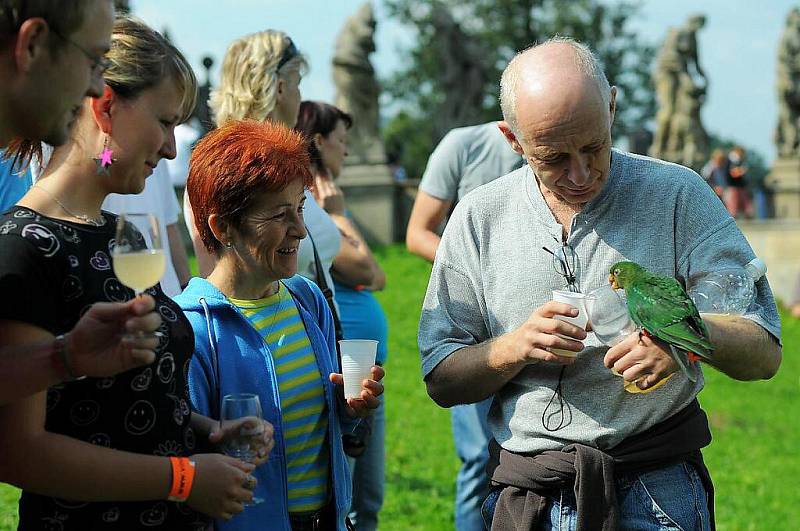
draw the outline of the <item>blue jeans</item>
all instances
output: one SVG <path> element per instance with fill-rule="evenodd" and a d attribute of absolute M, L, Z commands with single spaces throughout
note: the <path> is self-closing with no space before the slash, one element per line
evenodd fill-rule
<path fill-rule="evenodd" d="M 382 405 L 372 412 L 372 419 L 371 432 L 366 440 L 366 448 L 363 454 L 356 458 L 348 457 L 353 483 L 353 488 L 351 510 L 348 516 L 354 525 L 357 531 L 375 531 L 378 526 L 378 514 L 382 506 L 384 497 L 385 429 L 385 410 L 384 395 L 379 396 Z"/>
<path fill-rule="evenodd" d="M 624 475 L 616 477 L 616 491 L 620 514 L 620 530 L 652 531 L 663 530 L 710 531 L 710 521 L 707 505 L 707 494 L 693 465 L 686 462 L 638 475 Z M 576 529 L 577 513 L 575 497 L 573 489 L 565 489 L 548 500 L 545 519 L 540 525 L 541 530 L 571 531 Z M 493 515 L 502 488 L 492 488 L 481 509 L 486 528 L 490 530 Z"/>
<path fill-rule="evenodd" d="M 455 527 L 457 531 L 482 531 L 484 523 L 481 514 L 481 506 L 488 492 L 489 481 L 486 471 L 486 465 L 488 458 L 488 442 L 491 436 L 487 421 L 487 417 L 492 398 L 473 404 L 455 406 L 451 408 L 452 428 L 456 451 L 462 463 L 457 476 L 455 506 Z"/>

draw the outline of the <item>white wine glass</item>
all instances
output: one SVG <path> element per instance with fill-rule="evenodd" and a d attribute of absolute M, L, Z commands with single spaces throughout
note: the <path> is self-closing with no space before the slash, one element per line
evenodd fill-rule
<path fill-rule="evenodd" d="M 223 433 L 233 430 L 233 433 L 226 435 L 223 445 L 223 450 L 225 454 L 245 462 L 254 462 L 257 454 L 257 448 L 264 431 L 263 425 L 260 421 L 262 417 L 262 411 L 258 395 L 250 393 L 238 393 L 225 395 L 222 400 L 220 412 L 220 428 Z M 264 498 L 256 496 L 255 491 L 252 500 L 242 505 L 249 506 L 256 505 L 264 502 Z M 260 419 L 255 426 L 251 423 L 242 423 L 245 418 Z"/>
<path fill-rule="evenodd" d="M 118 218 L 116 230 L 115 242 L 112 253 L 114 273 L 122 284 L 134 290 L 137 296 L 160 281 L 165 271 L 165 258 L 159 221 L 156 215 L 148 213 L 121 213 Z"/>

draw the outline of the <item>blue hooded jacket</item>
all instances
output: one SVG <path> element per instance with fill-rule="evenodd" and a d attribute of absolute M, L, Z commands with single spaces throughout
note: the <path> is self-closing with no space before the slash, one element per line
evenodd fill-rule
<path fill-rule="evenodd" d="M 288 511 L 286 461 L 278 384 L 271 352 L 259 333 L 242 313 L 214 286 L 203 278 L 193 278 L 183 293 L 175 298 L 191 323 L 195 336 L 195 352 L 189 367 L 189 394 L 195 410 L 213 419 L 219 419 L 219 405 L 222 396 L 233 393 L 254 393 L 259 396 L 264 418 L 273 425 L 275 445 L 266 463 L 258 467 L 253 474 L 259 480 L 254 495 L 264 498 L 265 502 L 248 508 L 228 521 L 217 520 L 216 527 L 222 531 L 262 529 L 291 531 Z M 317 285 L 298 275 L 283 281 L 295 301 L 316 357 L 328 408 L 328 445 L 330 456 L 332 486 L 339 531 L 345 531 L 344 521 L 351 502 L 351 478 L 342 445 L 341 423 L 346 417 L 335 388 L 328 378 L 330 373 L 339 371 L 335 347 L 335 336 L 332 315 Z"/>

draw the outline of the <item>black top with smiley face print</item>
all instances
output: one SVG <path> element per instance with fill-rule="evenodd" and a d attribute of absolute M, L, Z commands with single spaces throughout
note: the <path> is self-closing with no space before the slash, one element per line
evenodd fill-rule
<path fill-rule="evenodd" d="M 192 329 L 179 307 L 157 287 L 147 290 L 156 300 L 156 306 L 164 321 L 160 330 L 164 335 L 157 349 L 155 363 L 108 378 L 88 378 L 51 387 L 47 396 L 46 429 L 94 444 L 137 453 L 168 456 L 187 456 L 194 453 L 195 437 L 189 425 L 191 413 L 187 391 L 187 373 L 194 344 Z M 14 207 L 0 217 L 0 289 L 5 301 L 0 307 L 0 318 L 27 322 L 57 335 L 69 331 L 84 311 L 94 302 L 130 300 L 135 294 L 116 279 L 111 262 L 116 216 L 104 212 L 107 223 L 99 227 L 53 219 L 23 207 Z M 51 498 L 23 492 L 20 502 L 20 530 L 48 528 L 52 525 L 61 530 L 126 529 L 203 529 L 206 523 L 204 518 L 184 505 L 165 501 L 110 503 L 85 503 Z"/>

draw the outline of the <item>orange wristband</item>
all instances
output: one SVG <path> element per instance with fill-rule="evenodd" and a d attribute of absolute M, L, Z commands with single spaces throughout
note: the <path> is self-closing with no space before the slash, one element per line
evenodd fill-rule
<path fill-rule="evenodd" d="M 172 482 L 171 489 L 168 496 L 168 501 L 181 502 L 185 502 L 189 497 L 191 490 L 195 473 L 195 463 L 188 458 L 184 457 L 169 457 L 172 469 Z"/>

